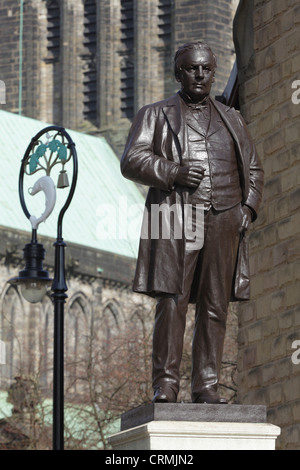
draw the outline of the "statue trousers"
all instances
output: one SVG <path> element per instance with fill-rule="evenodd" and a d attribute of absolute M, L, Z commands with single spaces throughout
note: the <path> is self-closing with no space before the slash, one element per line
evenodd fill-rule
<path fill-rule="evenodd" d="M 184 287 L 181 295 L 172 295 L 168 294 L 160 295 L 157 299 L 153 337 L 152 372 L 152 382 L 154 390 L 161 387 L 167 390 L 171 388 L 177 397 L 179 389 L 180 379 L 179 370 L 182 357 L 187 312 L 193 278 L 197 279 L 197 297 L 195 309 L 195 320 L 192 347 L 192 375 L 191 386 L 192 398 L 194 402 L 199 394 L 209 388 L 217 390 L 219 380 L 226 327 L 227 313 L 230 298 L 239 242 L 239 232 L 242 222 L 242 214 L 241 205 L 239 204 L 225 211 L 217 211 L 212 208 L 204 214 L 204 243 L 202 248 L 197 250 L 187 250 L 185 254 L 184 277 Z"/>

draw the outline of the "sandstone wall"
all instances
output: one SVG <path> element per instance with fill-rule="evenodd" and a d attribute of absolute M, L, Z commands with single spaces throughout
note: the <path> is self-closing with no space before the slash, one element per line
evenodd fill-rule
<path fill-rule="evenodd" d="M 268 420 L 283 429 L 278 444 L 279 449 L 300 449 L 300 365 L 294 348 L 300 339 L 300 211 L 300 153 L 299 149 L 300 137 L 300 105 L 293 103 L 293 83 L 300 78 L 300 6 L 298 0 L 254 0 L 252 16 L 241 17 L 237 38 L 240 42 L 242 54 L 239 58 L 241 111 L 249 125 L 250 132 L 254 138 L 265 169 L 265 184 L 262 207 L 250 235 L 252 286 L 252 301 L 240 305 L 239 320 L 239 371 L 238 398 L 241 403 L 260 403 L 268 405 Z M 240 31 L 248 31 L 248 39 L 241 37 Z M 248 51 L 251 44 L 252 54 Z"/>

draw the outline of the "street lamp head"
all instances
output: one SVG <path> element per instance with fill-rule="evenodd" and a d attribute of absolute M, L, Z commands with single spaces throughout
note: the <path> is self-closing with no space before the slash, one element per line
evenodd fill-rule
<path fill-rule="evenodd" d="M 50 279 L 48 271 L 43 269 L 43 262 L 45 254 L 45 251 L 42 244 L 37 243 L 37 242 L 33 240 L 28 244 L 24 246 L 23 253 L 24 251 L 25 268 L 19 272 L 19 276 L 13 278 L 8 281 L 11 284 L 20 286 L 21 292 L 24 298 L 31 303 L 36 303 L 42 301 L 43 298 L 51 284 L 52 279 Z"/>
<path fill-rule="evenodd" d="M 37 303 L 42 301 L 47 291 L 48 285 L 46 285 L 44 281 L 37 281 L 32 279 L 22 283 L 21 288 L 21 293 L 22 295 L 25 299 L 26 300 L 31 303 Z"/>

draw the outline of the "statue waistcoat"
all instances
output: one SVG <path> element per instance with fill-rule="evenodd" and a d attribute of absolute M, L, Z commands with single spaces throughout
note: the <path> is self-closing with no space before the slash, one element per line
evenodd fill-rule
<path fill-rule="evenodd" d="M 199 186 L 196 190 L 190 190 L 189 201 L 192 204 L 203 204 L 207 211 L 212 206 L 217 210 L 224 210 L 233 207 L 242 200 L 242 193 L 234 143 L 230 133 L 217 111 L 213 107 L 208 105 L 203 111 L 192 110 L 187 107 L 186 113 L 188 156 L 188 161 L 183 160 L 183 164 L 198 163 L 204 170 L 204 177 Z"/>

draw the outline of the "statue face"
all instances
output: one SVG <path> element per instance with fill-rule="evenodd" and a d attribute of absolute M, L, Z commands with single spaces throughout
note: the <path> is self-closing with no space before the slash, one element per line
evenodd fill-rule
<path fill-rule="evenodd" d="M 192 49 L 182 53 L 180 71 L 176 79 L 182 84 L 182 90 L 195 102 L 201 101 L 204 98 L 209 94 L 214 81 L 215 63 L 213 55 L 208 51 L 204 49 Z"/>

